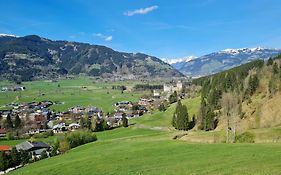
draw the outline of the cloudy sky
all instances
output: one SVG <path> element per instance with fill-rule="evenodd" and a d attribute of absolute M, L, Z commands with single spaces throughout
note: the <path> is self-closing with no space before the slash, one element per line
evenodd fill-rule
<path fill-rule="evenodd" d="M 66 40 L 84 42 L 95 44 L 104 45 L 119 51 L 134 52 L 142 52 L 162 58 L 176 58 L 193 55 L 194 56 L 200 56 L 211 52 L 229 48 L 255 47 L 259 46 L 268 47 L 281 48 L 281 9 L 281 0 L 173 0 L 79 0 L 44 0 L 40 1 L 36 0 L 1 0 L 0 5 L 1 9 L 0 14 L 0 33 L 14 34 L 20 36 L 35 34 L 48 38 L 56 40 Z"/>

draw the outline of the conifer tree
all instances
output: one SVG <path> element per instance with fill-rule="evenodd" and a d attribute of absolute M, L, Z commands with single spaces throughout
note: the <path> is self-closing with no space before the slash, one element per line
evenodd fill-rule
<path fill-rule="evenodd" d="M 0 171 L 4 171 L 8 168 L 7 165 L 7 158 L 6 153 L 1 151 L 0 154 Z"/>
<path fill-rule="evenodd" d="M 277 63 L 274 63 L 273 66 L 273 72 L 274 74 L 278 74 L 279 71 Z"/>
<path fill-rule="evenodd" d="M 126 116 L 127 115 L 123 113 L 122 116 L 122 126 L 124 127 L 128 127 L 128 120 Z"/>
<path fill-rule="evenodd" d="M 274 59 L 270 58 L 269 59 L 267 62 L 267 66 L 269 66 L 273 64 L 273 60 Z"/>
<path fill-rule="evenodd" d="M 9 115 L 8 113 L 5 123 L 5 127 L 8 129 L 12 129 L 13 127 L 13 123 L 11 117 L 10 113 Z"/>
<path fill-rule="evenodd" d="M 179 100 L 177 104 L 176 109 L 173 115 L 172 124 L 176 129 L 181 130 L 188 130 L 188 124 L 189 126 L 188 117 L 187 107 L 183 105 L 182 104 L 180 100 Z"/>
<path fill-rule="evenodd" d="M 19 116 L 20 115 L 16 115 L 15 121 L 14 124 L 15 128 L 17 129 L 21 128 L 21 120 Z"/>

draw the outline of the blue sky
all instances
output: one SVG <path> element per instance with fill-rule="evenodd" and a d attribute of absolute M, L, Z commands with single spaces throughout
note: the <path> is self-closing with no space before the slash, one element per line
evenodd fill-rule
<path fill-rule="evenodd" d="M 14 34 L 20 36 L 35 34 L 48 38 L 56 40 L 67 40 L 83 42 L 94 44 L 104 45 L 119 51 L 132 52 L 141 52 L 163 58 L 177 58 L 191 55 L 196 56 L 200 56 L 211 52 L 229 48 L 255 47 L 259 46 L 268 47 L 281 48 L 281 9 L 281 0 L 170 0 L 70 0 L 1 0 L 0 5 L 1 9 L 0 14 L 0 33 Z"/>

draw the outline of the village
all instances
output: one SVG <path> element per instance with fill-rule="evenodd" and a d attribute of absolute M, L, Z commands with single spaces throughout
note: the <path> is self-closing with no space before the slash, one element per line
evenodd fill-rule
<path fill-rule="evenodd" d="M 125 101 L 120 101 L 113 104 L 114 112 L 110 113 L 106 113 L 96 106 L 89 106 L 85 107 L 78 105 L 71 107 L 67 111 L 59 112 L 50 109 L 51 106 L 60 102 L 55 102 L 46 100 L 46 101 L 23 103 L 12 103 L 5 105 L 11 109 L 7 110 L 0 110 L 0 137 L 10 140 L 19 139 L 23 139 L 27 140 L 15 146 L 18 151 L 23 150 L 29 152 L 32 156 L 34 158 L 40 159 L 43 151 L 51 151 L 52 146 L 47 144 L 47 143 L 35 141 L 31 141 L 30 138 L 44 138 L 62 133 L 68 133 L 85 129 L 88 129 L 95 132 L 112 129 L 119 127 L 124 126 L 124 120 L 126 120 L 129 126 L 128 119 L 139 117 L 147 113 L 151 113 L 156 110 L 165 110 L 169 104 L 170 97 L 176 92 L 177 92 L 179 98 L 184 98 L 185 94 L 182 93 L 183 85 L 180 81 L 175 83 L 166 84 L 162 85 L 163 89 L 153 89 L 150 97 L 141 97 L 137 102 Z M 5 145 L 0 145 L 0 151 L 8 152 L 12 150 L 12 148 Z M 26 89 L 22 88 L 23 92 Z"/>
<path fill-rule="evenodd" d="M 91 106 L 85 107 L 79 105 L 71 107 L 68 111 L 58 112 L 52 111 L 49 107 L 60 102 L 46 101 L 37 102 L 21 103 L 11 103 L 6 105 L 6 107 L 12 108 L 8 110 L 0 110 L 0 117 L 2 121 L 1 128 L 0 136 L 4 136 L 7 132 L 9 125 L 3 121 L 9 119 L 14 120 L 17 116 L 21 121 L 22 128 L 20 134 L 23 135 L 32 135 L 37 133 L 41 133 L 51 129 L 56 133 L 70 130 L 69 131 L 75 130 L 80 128 L 80 122 L 81 118 L 86 117 L 91 121 L 94 117 L 96 121 L 105 120 L 107 125 L 111 129 L 117 127 L 121 125 L 121 120 L 124 115 L 129 119 L 130 118 L 139 117 L 148 112 L 150 112 L 159 107 L 161 103 L 164 103 L 169 100 L 169 95 L 175 91 L 177 92 L 181 92 L 183 88 L 182 82 L 177 82 L 176 85 L 169 85 L 165 84 L 163 87 L 163 90 L 153 90 L 153 94 L 149 98 L 145 97 L 141 97 L 137 102 L 125 101 L 115 102 L 117 103 L 113 104 L 115 111 L 112 113 L 104 113 L 102 110 L 95 106 Z M 161 95 L 165 93 L 165 96 Z M 6 89 L 11 89 L 9 88 L 3 88 Z"/>

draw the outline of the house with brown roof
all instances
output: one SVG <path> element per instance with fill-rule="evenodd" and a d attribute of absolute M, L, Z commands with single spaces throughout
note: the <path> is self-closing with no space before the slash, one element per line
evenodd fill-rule
<path fill-rule="evenodd" d="M 5 137 L 7 133 L 7 130 L 4 128 L 0 128 L 0 137 Z"/>

